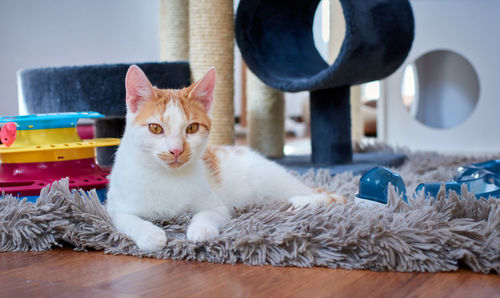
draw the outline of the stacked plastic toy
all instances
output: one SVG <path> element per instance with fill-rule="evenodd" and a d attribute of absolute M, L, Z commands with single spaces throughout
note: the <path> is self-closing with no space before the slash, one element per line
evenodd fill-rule
<path fill-rule="evenodd" d="M 39 196 L 41 189 L 60 179 L 68 177 L 70 189 L 96 190 L 101 201 L 105 201 L 106 193 L 106 187 L 109 182 L 107 178 L 111 169 L 100 167 L 96 161 L 96 147 L 113 146 L 120 144 L 120 139 L 104 138 L 82 140 L 77 131 L 77 123 L 80 118 L 101 118 L 105 116 L 95 112 L 79 112 L 74 113 L 40 114 L 35 115 L 0 117 L 0 124 L 5 123 L 0 132 L 0 137 L 3 144 L 0 147 L 0 194 L 12 194 L 21 198 L 27 197 L 28 201 L 34 202 Z"/>

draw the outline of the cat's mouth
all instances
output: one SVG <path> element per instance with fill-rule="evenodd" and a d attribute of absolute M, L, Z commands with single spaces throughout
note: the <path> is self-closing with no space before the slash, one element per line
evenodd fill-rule
<path fill-rule="evenodd" d="M 160 153 L 156 156 L 163 162 L 163 164 L 170 168 L 178 168 L 182 167 L 185 163 L 187 161 L 182 160 L 182 158 L 180 157 L 176 158 L 171 155 L 171 154 Z"/>
<path fill-rule="evenodd" d="M 178 168 L 184 165 L 184 162 L 182 162 L 178 160 L 173 160 L 175 161 L 168 162 L 167 165 L 172 168 Z"/>

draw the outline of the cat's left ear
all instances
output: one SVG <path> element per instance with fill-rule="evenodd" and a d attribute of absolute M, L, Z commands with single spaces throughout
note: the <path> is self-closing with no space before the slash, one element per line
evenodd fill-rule
<path fill-rule="evenodd" d="M 191 87 L 191 91 L 189 93 L 189 98 L 198 101 L 202 103 L 207 113 L 211 110 L 212 105 L 213 101 L 213 92 L 215 87 L 216 75 L 215 67 L 211 67 L 205 75 L 197 82 Z"/>

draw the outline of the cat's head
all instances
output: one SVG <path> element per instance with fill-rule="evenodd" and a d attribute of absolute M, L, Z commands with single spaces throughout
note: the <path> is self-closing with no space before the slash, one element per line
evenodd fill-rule
<path fill-rule="evenodd" d="M 159 89 L 153 86 L 139 67 L 133 65 L 128 70 L 125 81 L 126 89 L 127 121 L 126 136 L 133 145 L 139 146 L 141 154 L 151 157 L 155 162 L 168 169 L 174 169 L 181 168 L 193 161 L 202 157 L 206 147 L 211 126 L 211 120 L 209 114 L 212 105 L 216 74 L 215 68 L 211 68 L 200 80 L 188 87 L 181 89 Z"/>

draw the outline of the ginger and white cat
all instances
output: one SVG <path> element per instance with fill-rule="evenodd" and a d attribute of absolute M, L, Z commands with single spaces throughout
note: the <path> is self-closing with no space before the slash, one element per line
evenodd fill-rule
<path fill-rule="evenodd" d="M 196 241 L 208 240 L 217 237 L 220 229 L 230 218 L 230 210 L 253 203 L 271 200 L 288 201 L 295 206 L 326 204 L 346 201 L 343 197 L 307 187 L 281 167 L 245 147 L 207 146 L 211 123 L 209 113 L 212 106 L 216 75 L 214 67 L 210 69 L 203 78 L 189 87 L 178 90 L 154 88 L 141 69 L 134 65 L 129 68 L 126 77 L 126 102 L 127 106 L 126 127 L 121 144 L 117 152 L 109 186 L 107 210 L 117 230 L 127 235 L 143 250 L 159 250 L 166 245 L 167 239 L 164 231 L 150 221 L 173 216 L 189 210 L 195 213 L 187 230 L 187 238 Z"/>

